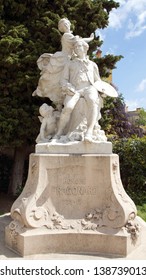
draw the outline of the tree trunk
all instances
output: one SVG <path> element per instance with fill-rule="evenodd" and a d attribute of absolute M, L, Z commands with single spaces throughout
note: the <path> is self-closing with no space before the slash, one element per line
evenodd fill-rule
<path fill-rule="evenodd" d="M 28 155 L 30 151 L 30 147 L 25 145 L 22 147 L 16 147 L 15 150 L 14 155 L 14 159 L 12 171 L 11 177 L 9 185 L 8 193 L 14 195 L 21 191 L 19 190 L 23 187 L 22 185 L 23 183 L 24 167 L 25 160 Z"/>

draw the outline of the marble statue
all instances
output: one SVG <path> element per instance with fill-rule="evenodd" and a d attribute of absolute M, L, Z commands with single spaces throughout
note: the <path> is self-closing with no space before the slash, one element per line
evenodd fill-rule
<path fill-rule="evenodd" d="M 63 33 L 62 40 L 62 50 L 53 54 L 43 54 L 38 60 L 38 64 L 41 74 L 36 91 L 32 94 L 42 97 L 47 97 L 52 100 L 53 106 L 43 103 L 39 110 L 40 132 L 36 140 L 35 153 L 30 154 L 28 177 L 24 189 L 12 206 L 11 211 L 12 220 L 5 230 L 5 240 L 8 247 L 22 256 L 34 254 L 55 253 L 75 253 L 102 254 L 121 256 L 125 256 L 140 245 L 140 227 L 136 218 L 137 212 L 135 204 L 126 193 L 121 182 L 118 155 L 112 153 L 112 143 L 108 141 L 104 132 L 98 123 L 101 117 L 100 111 L 103 104 L 103 99 L 108 95 L 116 98 L 117 94 L 115 89 L 101 80 L 97 65 L 88 58 L 87 54 L 89 47 L 88 43 L 93 39 L 93 35 L 88 38 L 82 38 L 73 35 L 70 29 L 70 22 L 66 19 L 60 19 L 59 24 L 59 30 Z"/>
<path fill-rule="evenodd" d="M 63 33 L 61 40 L 62 50 L 55 53 L 56 54 L 45 53 L 41 55 L 37 61 L 38 68 L 41 70 L 41 77 L 40 77 L 37 89 L 34 91 L 33 96 L 37 95 L 41 97 L 49 97 L 55 104 L 59 110 L 62 108 L 63 96 L 61 95 L 60 82 L 60 77 L 64 68 L 65 64 L 70 60 L 73 55 L 74 43 L 77 39 L 78 41 L 79 36 L 74 36 L 70 28 L 71 27 L 71 23 L 70 22 L 67 18 L 64 18 L 59 21 L 58 26 L 59 31 Z M 94 38 L 94 34 L 90 34 L 92 35 L 88 38 L 84 38 L 85 41 L 88 42 L 92 41 Z"/>
<path fill-rule="evenodd" d="M 87 43 L 83 39 L 78 39 L 74 46 L 74 51 L 76 55 L 74 59 L 69 61 L 66 65 L 63 72 L 62 78 L 60 82 L 62 87 L 62 90 L 65 96 L 64 103 L 64 107 L 62 110 L 59 123 L 57 135 L 59 136 L 63 134 L 63 130 L 70 119 L 71 114 L 80 98 L 84 98 L 87 105 L 87 129 L 85 135 L 84 140 L 92 141 L 92 138 L 94 126 L 99 118 L 100 113 L 100 109 L 102 102 L 97 90 L 94 86 L 95 82 L 100 79 L 98 68 L 95 63 L 88 59 L 87 55 L 87 51 L 89 47 Z"/>
<path fill-rule="evenodd" d="M 107 141 L 104 131 L 101 128 L 98 122 L 101 117 L 100 111 L 103 104 L 103 99 L 106 95 L 104 90 L 105 86 L 100 77 L 98 66 L 88 58 L 87 53 L 89 47 L 88 43 L 94 39 L 94 33 L 88 38 L 82 38 L 78 36 L 74 36 L 70 28 L 71 24 L 69 20 L 64 18 L 59 21 L 58 27 L 59 31 L 63 33 L 61 40 L 62 50 L 52 54 L 46 53 L 40 56 L 37 62 L 38 66 L 41 71 L 41 75 L 36 89 L 33 94 L 33 96 L 37 95 L 41 97 L 48 97 L 54 104 L 56 108 L 54 114 L 61 117 L 55 118 L 53 122 L 51 121 L 50 116 L 45 115 L 41 125 L 40 132 L 36 140 L 37 143 L 56 141 L 65 143 L 69 141 L 86 141 L 90 142 L 97 141 Z M 51 132 L 45 127 L 49 127 L 48 122 L 51 122 Z"/>
<path fill-rule="evenodd" d="M 40 108 L 39 111 L 41 116 L 39 116 L 39 119 L 41 123 L 40 132 L 36 140 L 36 143 L 42 142 L 46 142 L 51 139 L 55 132 L 56 132 L 57 126 L 57 119 L 58 119 L 60 114 L 57 113 L 59 112 L 54 111 L 53 107 L 51 106 L 49 106 L 45 103 L 43 103 Z"/>

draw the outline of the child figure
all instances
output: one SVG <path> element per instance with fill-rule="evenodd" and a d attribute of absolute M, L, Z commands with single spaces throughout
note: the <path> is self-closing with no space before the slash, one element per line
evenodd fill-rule
<path fill-rule="evenodd" d="M 70 21 L 66 18 L 62 18 L 58 23 L 58 27 L 59 31 L 63 33 L 61 40 L 62 51 L 58 51 L 53 54 L 49 53 L 45 53 L 41 55 L 37 61 L 38 68 L 41 70 L 41 75 L 36 89 L 33 93 L 32 95 L 35 96 L 37 95 L 41 97 L 48 97 L 55 104 L 57 108 L 61 107 L 63 103 L 64 97 L 62 93 L 60 85 L 60 81 L 62 74 L 62 72 L 65 66 L 70 60 L 74 54 L 73 50 L 75 42 L 79 39 L 79 36 L 74 36 L 71 30 L 71 25 Z M 92 33 L 89 38 L 84 38 L 82 39 L 86 42 L 91 42 L 94 38 L 94 33 Z"/>
<path fill-rule="evenodd" d="M 48 142 L 54 135 L 56 131 L 57 127 L 57 118 L 59 118 L 59 112 L 55 112 L 53 107 L 51 106 L 49 106 L 45 103 L 43 103 L 39 109 L 39 112 L 41 116 L 38 117 L 41 123 L 40 132 L 36 139 L 36 143 L 44 142 Z"/>

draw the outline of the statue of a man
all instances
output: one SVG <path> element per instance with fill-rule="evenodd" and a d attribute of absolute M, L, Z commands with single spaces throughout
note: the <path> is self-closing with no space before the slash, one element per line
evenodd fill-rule
<path fill-rule="evenodd" d="M 89 47 L 87 43 L 82 39 L 78 39 L 74 46 L 74 51 L 76 55 L 74 59 L 69 61 L 69 62 L 65 67 L 62 75 L 61 84 L 62 89 L 65 96 L 64 103 L 64 107 L 61 114 L 57 133 L 57 137 L 61 136 L 65 128 L 70 120 L 71 114 L 75 107 L 75 106 L 81 97 L 85 99 L 87 106 L 88 111 L 86 116 L 87 122 L 87 129 L 84 138 L 85 141 L 92 141 L 93 130 L 94 126 L 99 118 L 101 105 L 101 98 L 95 86 L 95 82 L 101 80 L 98 69 L 97 65 L 88 58 L 87 53 Z"/>

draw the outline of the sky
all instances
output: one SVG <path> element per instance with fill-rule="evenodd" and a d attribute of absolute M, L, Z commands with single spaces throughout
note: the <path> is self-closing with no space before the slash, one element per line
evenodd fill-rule
<path fill-rule="evenodd" d="M 119 93 L 122 93 L 126 104 L 128 106 L 128 110 L 134 110 L 137 108 L 142 108 L 146 109 L 146 0 L 116 0 L 120 3 L 120 7 L 117 9 L 113 9 L 110 15 L 109 21 L 109 25 L 106 29 L 102 30 L 97 30 L 97 32 L 100 37 L 104 42 L 101 47 L 102 55 L 109 54 L 118 55 L 122 55 L 124 58 L 117 62 L 116 67 L 113 71 L 113 83 L 117 86 Z"/>

